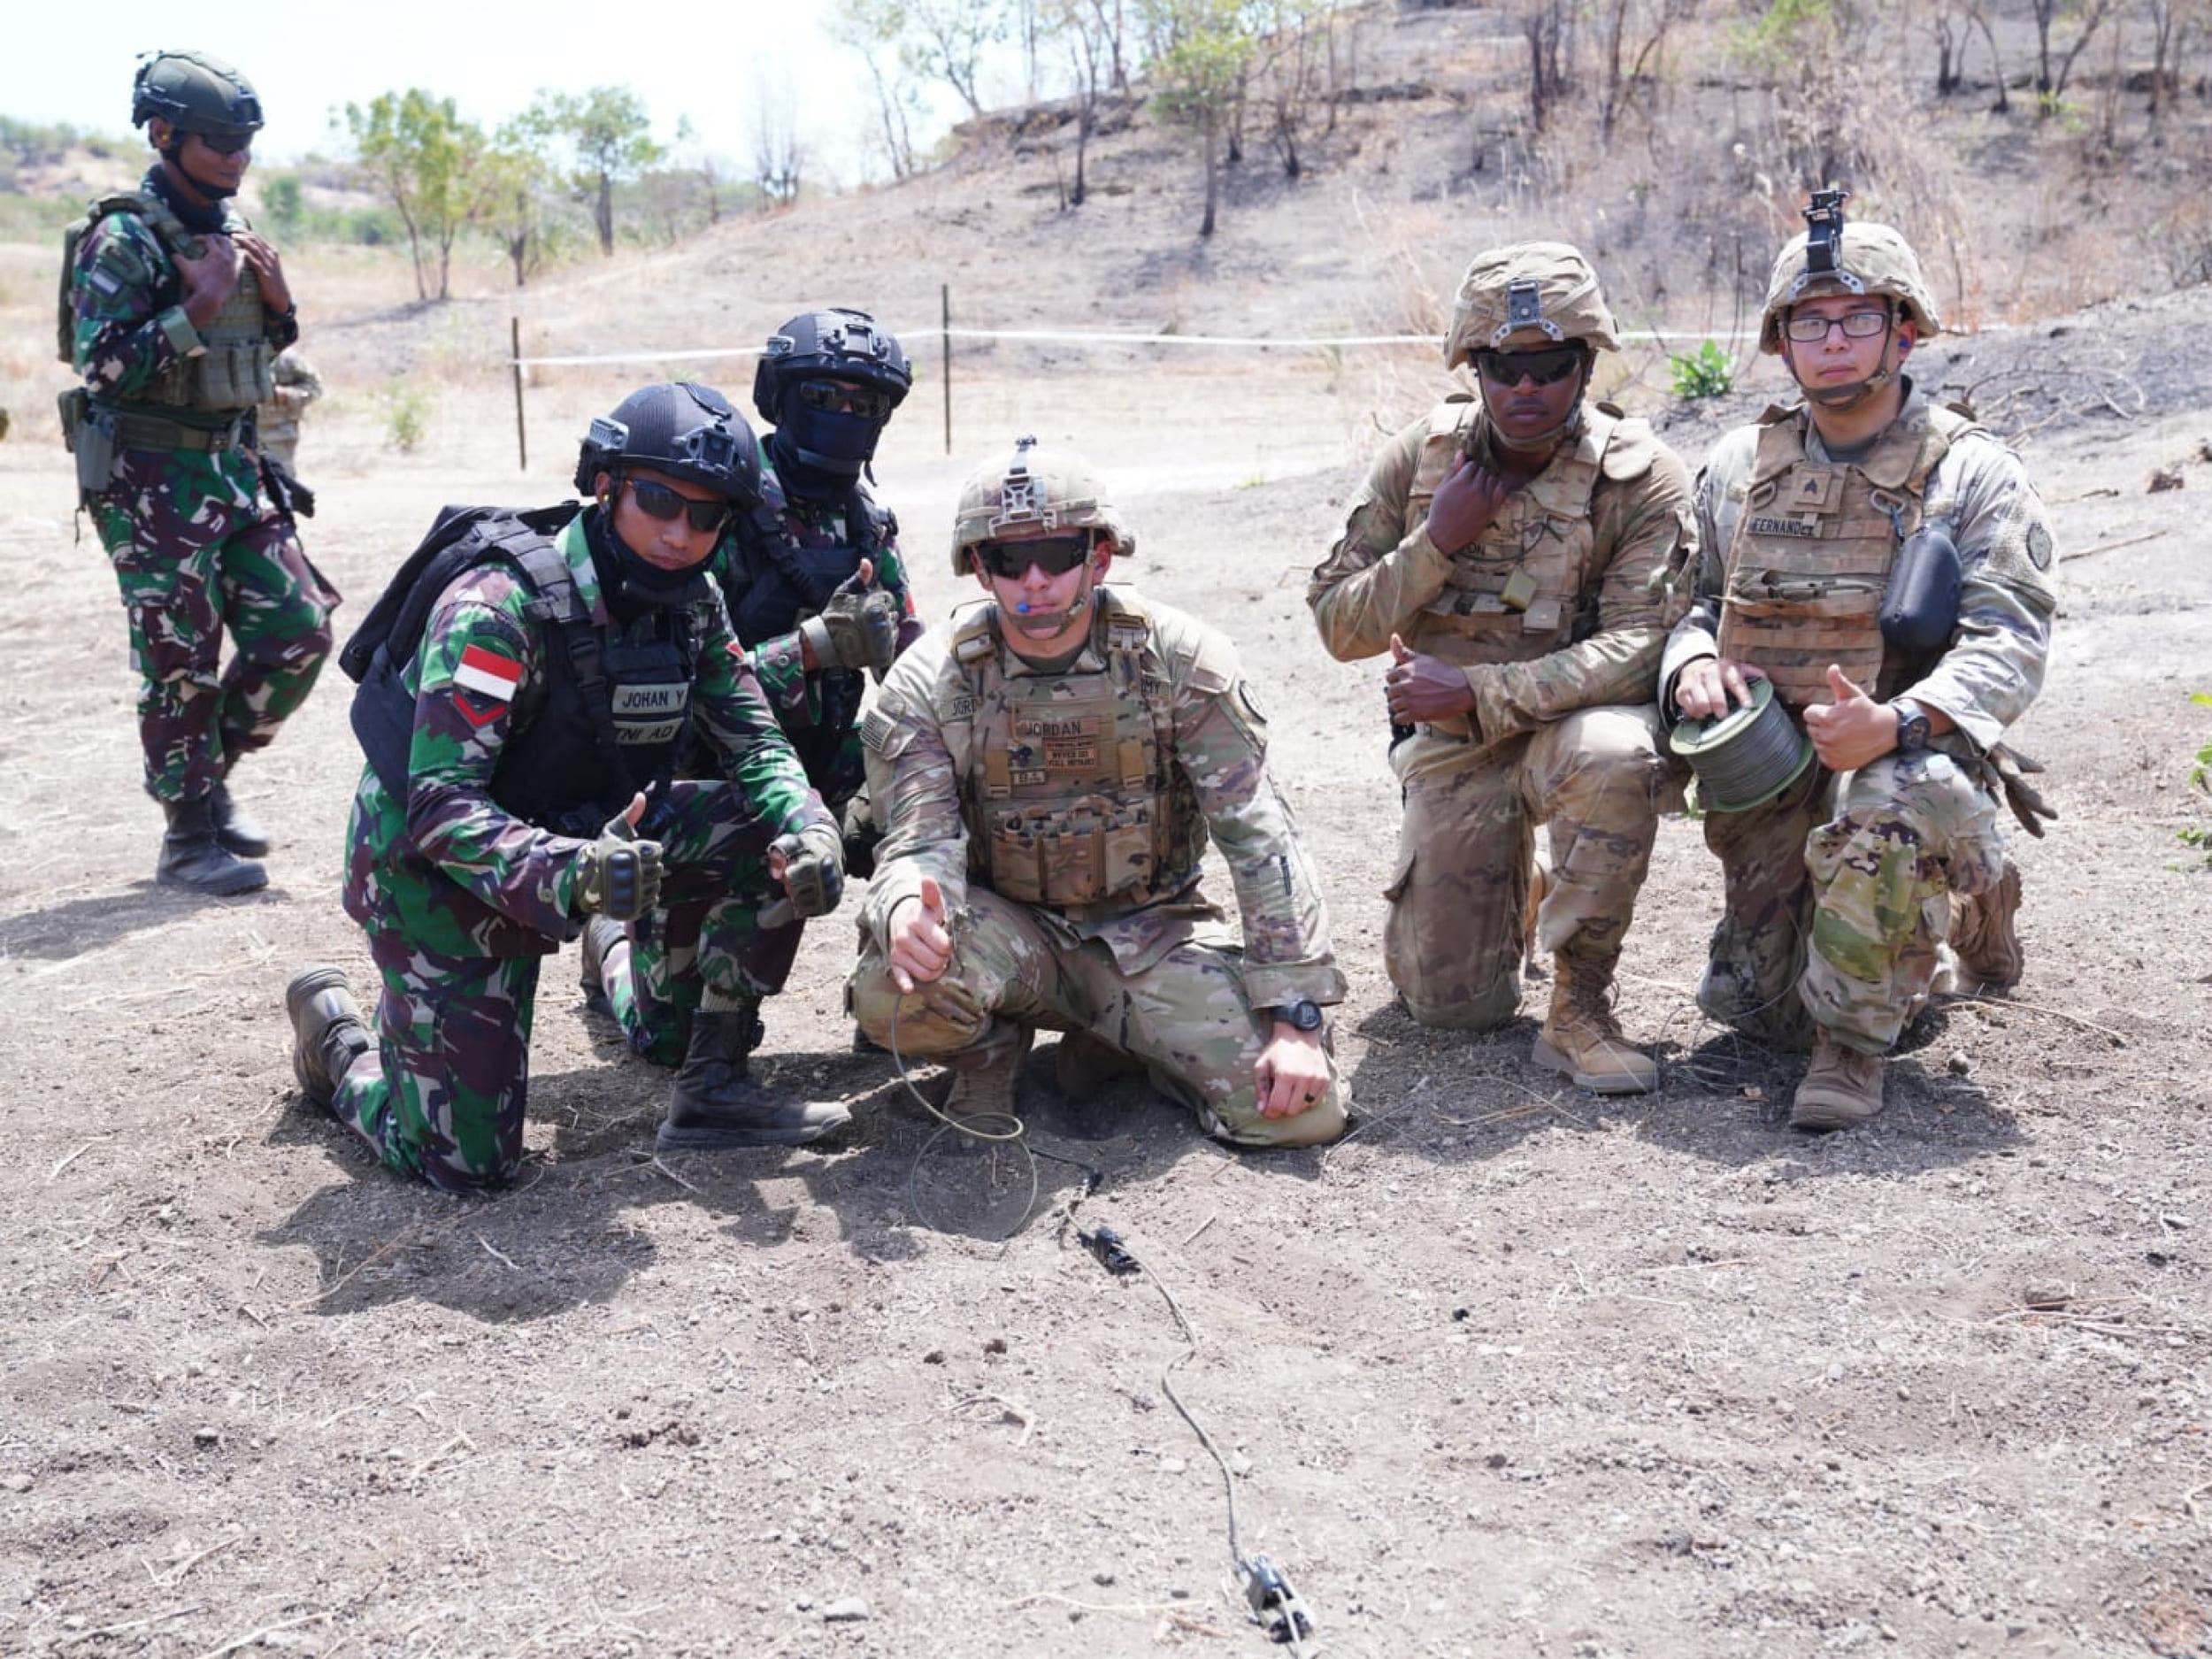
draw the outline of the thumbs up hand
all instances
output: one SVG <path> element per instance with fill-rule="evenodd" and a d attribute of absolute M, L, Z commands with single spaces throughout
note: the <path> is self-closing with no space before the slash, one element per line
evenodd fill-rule
<path fill-rule="evenodd" d="M 954 943 L 947 925 L 947 910 L 939 883 L 932 877 L 923 877 L 918 898 L 903 900 L 894 910 L 889 924 L 888 961 L 891 975 L 902 994 L 912 994 L 918 983 L 932 982 L 943 975 L 952 960 Z"/>
<path fill-rule="evenodd" d="M 1886 704 L 1877 702 L 1846 676 L 1838 665 L 1831 664 L 1825 673 L 1834 703 L 1811 705 L 1805 710 L 1804 722 L 1821 764 L 1833 772 L 1854 771 L 1890 752 L 1896 743 L 1896 714 Z"/>

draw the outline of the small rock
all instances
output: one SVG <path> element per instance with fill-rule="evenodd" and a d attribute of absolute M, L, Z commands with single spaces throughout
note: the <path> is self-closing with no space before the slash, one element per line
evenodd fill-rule
<path fill-rule="evenodd" d="M 2062 1309 L 2072 1301 L 2070 1290 L 2062 1286 L 2031 1283 L 2023 1292 L 2022 1303 L 2029 1309 L 2047 1310 Z"/>
<path fill-rule="evenodd" d="M 871 1618 L 869 1603 L 863 1598 L 855 1596 L 840 1599 L 822 1609 L 821 1617 L 824 1622 L 862 1622 Z"/>
<path fill-rule="evenodd" d="M 2154 468 L 2148 481 L 2147 493 L 2162 493 L 2183 489 L 2185 486 L 2185 480 L 2179 468 Z"/>
<path fill-rule="evenodd" d="M 946 1363 L 946 1354 L 941 1349 L 933 1349 L 924 1355 L 923 1363 L 933 1365 L 941 1365 Z"/>
<path fill-rule="evenodd" d="M 1972 1070 L 1972 1060 L 1963 1050 L 1951 1054 L 1947 1062 L 1947 1069 L 1953 1075 L 1962 1077 L 1970 1075 Z"/>
<path fill-rule="evenodd" d="M 222 1438 L 220 1432 L 213 1427 L 203 1427 L 195 1431 L 193 1438 L 196 1446 L 204 1449 L 217 1448 L 220 1445 Z"/>
<path fill-rule="evenodd" d="M 1102 1568 L 1094 1571 L 1091 1578 L 1094 1584 L 1102 1587 L 1113 1585 L 1117 1580 L 1117 1575 L 1112 1569 Z"/>
<path fill-rule="evenodd" d="M 1169 1456 L 1160 1459 L 1160 1468 L 1163 1472 L 1169 1474 L 1179 1474 L 1187 1471 L 1188 1465 L 1183 1458 Z"/>
<path fill-rule="evenodd" d="M 1008 1344 L 1002 1337 L 995 1337 L 987 1340 L 983 1346 L 983 1351 L 988 1355 L 1004 1355 L 1008 1350 Z"/>
<path fill-rule="evenodd" d="M 15 1472 L 0 1480 L 0 1486 L 12 1493 L 23 1494 L 31 1491 L 34 1482 L 28 1474 Z"/>

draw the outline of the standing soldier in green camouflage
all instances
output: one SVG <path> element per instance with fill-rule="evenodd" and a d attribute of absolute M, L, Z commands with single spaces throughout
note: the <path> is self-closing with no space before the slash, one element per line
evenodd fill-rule
<path fill-rule="evenodd" d="M 1322 1006 L 1342 1000 L 1318 887 L 1265 767 L 1265 732 L 1229 641 L 1194 619 L 1102 581 L 1133 542 L 1086 463 L 1023 441 L 968 478 L 956 512 L 954 566 L 973 573 L 990 598 L 901 657 L 864 726 L 871 787 L 887 830 L 864 914 L 864 949 L 849 992 L 861 1028 L 878 1043 L 941 1061 L 956 1074 L 948 1110 L 960 1115 L 1012 1114 L 1018 1071 L 1038 1028 L 1063 1031 L 1056 1059 L 1063 1090 L 1083 1096 L 1115 1071 L 1142 1069 L 1217 1137 L 1240 1147 L 1322 1144 L 1347 1125 L 1347 1094 L 1326 1048 Z M 1230 866 L 1242 920 L 1241 949 L 1199 883 L 1210 833 Z"/>
<path fill-rule="evenodd" d="M 769 339 L 755 378 L 754 404 L 773 427 L 763 442 L 759 502 L 735 515 L 710 567 L 758 683 L 826 808 L 845 825 L 847 863 L 854 874 L 868 874 L 873 836 L 858 832 L 847 809 L 866 806 L 859 722 L 866 672 L 880 680 L 896 656 L 922 634 L 896 543 L 896 518 L 875 502 L 863 480 L 883 428 L 911 385 L 910 367 L 896 340 L 864 313 L 842 308 L 801 313 Z M 584 965 L 586 995 L 605 1003 L 639 1053 L 662 1064 L 680 1060 L 685 987 L 703 917 L 699 906 L 681 907 L 626 931 L 603 918 L 589 925 Z M 748 993 L 757 1004 L 783 989 L 801 942 L 804 921 L 793 916 L 752 940 L 742 955 Z"/>
<path fill-rule="evenodd" d="M 1605 1094 L 1649 1091 L 1657 1079 L 1652 1061 L 1624 1041 L 1609 1000 L 1616 966 L 1649 862 L 1660 812 L 1676 787 L 1650 687 L 1666 634 L 1665 584 L 1689 549 L 1689 474 L 1645 422 L 1584 401 L 1595 352 L 1619 345 L 1594 272 L 1565 243 L 1528 242 L 1483 253 L 1463 279 L 1445 354 L 1448 366 L 1474 365 L 1480 397 L 1456 396 L 1405 428 L 1377 458 L 1328 559 L 1315 570 L 1307 595 L 1329 653 L 1346 662 L 1390 653 L 1386 685 L 1404 810 L 1386 934 L 1386 968 L 1413 1018 L 1425 1025 L 1485 1032 L 1515 1015 L 1536 826 L 1548 827 L 1552 879 L 1536 912 L 1536 945 L 1554 954 L 1555 991 L 1532 1061 Z"/>
<path fill-rule="evenodd" d="M 1965 970 L 1985 984 L 2009 985 L 2021 972 L 2015 919 L 2021 888 L 1997 829 L 1995 788 L 2003 787 L 2032 832 L 2041 803 L 1997 745 L 2040 689 L 2054 612 L 2053 536 L 2019 459 L 1962 413 L 1937 405 L 1901 371 L 1917 342 L 1940 325 L 1914 251 L 1890 227 L 1842 222 L 1842 192 L 1822 192 L 1774 265 L 1761 325 L 1761 349 L 1780 354 L 1807 400 L 1724 436 L 1701 473 L 1696 499 L 1701 543 L 1691 610 L 1670 639 L 1660 684 L 1684 718 L 1709 718 L 1751 702 L 1750 681 L 1764 677 L 1809 734 L 1818 761 L 1777 798 L 1741 811 L 1708 813 L 1706 841 L 1724 863 L 1725 900 L 1697 999 L 1707 1013 L 1778 1046 L 1814 1049 L 1790 1118 L 1798 1128 L 1831 1131 L 1865 1122 L 1883 1106 L 1883 1058 L 1931 988 L 1947 931 Z"/>
<path fill-rule="evenodd" d="M 688 383 L 646 387 L 590 426 L 576 476 L 590 503 L 520 514 L 491 509 L 449 510 L 349 643 L 342 664 L 361 681 L 352 720 L 368 757 L 354 804 L 344 903 L 365 931 L 382 982 L 374 1046 L 340 969 L 309 967 L 287 987 L 303 1091 L 360 1134 L 388 1165 L 452 1191 L 503 1184 L 520 1164 L 533 1005 L 541 962 L 594 917 L 633 922 L 687 903 L 704 911 L 701 939 L 687 960 L 689 1025 L 661 1146 L 694 1149 L 809 1142 L 849 1120 L 842 1107 L 801 1101 L 753 1081 L 747 1063 L 759 1031 L 739 960 L 770 895 L 803 917 L 834 909 L 842 884 L 839 835 L 760 695 L 704 567 L 731 511 L 757 500 L 758 452 L 741 416 L 713 389 Z M 671 780 L 694 732 L 722 769 L 718 781 Z"/>
<path fill-rule="evenodd" d="M 262 480 L 253 412 L 273 393 L 272 359 L 297 335 L 295 305 L 276 253 L 227 205 L 244 177 L 263 116 L 251 87 L 234 69 L 201 53 L 158 52 L 142 64 L 134 86 L 132 121 L 145 124 L 159 157 L 136 192 L 101 199 L 72 236 L 63 281 L 64 353 L 85 382 L 64 400 L 64 434 L 76 457 L 80 488 L 119 578 L 142 685 L 138 710 L 147 786 L 169 820 L 156 872 L 161 883 L 221 895 L 265 886 L 268 834 L 233 801 L 227 779 L 242 755 L 266 745 L 309 693 L 331 644 L 328 616 L 337 599 L 304 557 L 288 514 L 273 506 Z M 234 646 L 227 666 L 221 661 L 225 630 Z"/>

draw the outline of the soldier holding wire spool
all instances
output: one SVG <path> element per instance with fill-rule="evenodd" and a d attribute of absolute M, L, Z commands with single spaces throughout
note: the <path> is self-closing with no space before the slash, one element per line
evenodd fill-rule
<path fill-rule="evenodd" d="M 1663 699 L 1694 726 L 1675 742 L 1699 766 L 1708 844 L 1723 859 L 1726 898 L 1697 1000 L 1708 1014 L 1776 1046 L 1814 1050 L 1790 1116 L 1794 1127 L 1831 1131 L 1866 1122 L 1883 1107 L 1883 1057 L 1935 984 L 1947 932 L 1962 970 L 1986 984 L 2010 985 L 2022 972 L 2015 921 L 2021 887 L 1997 828 L 1998 790 L 2033 834 L 2050 813 L 1999 741 L 2040 689 L 2055 607 L 2052 531 L 2021 462 L 1965 413 L 1939 406 L 1901 371 L 1916 345 L 1940 326 L 1914 251 L 1892 227 L 1843 222 L 1841 191 L 1822 191 L 1774 266 L 1761 325 L 1761 349 L 1780 354 L 1806 398 L 1721 440 L 1698 481 L 1699 557 L 1691 611 L 1671 636 L 1662 672 Z M 1716 741 L 1722 720 L 1748 728 L 1733 742 Z"/>

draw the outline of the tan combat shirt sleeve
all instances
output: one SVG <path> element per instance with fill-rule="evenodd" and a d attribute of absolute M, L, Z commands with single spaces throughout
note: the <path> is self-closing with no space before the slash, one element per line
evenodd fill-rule
<path fill-rule="evenodd" d="M 1348 511 L 1345 530 L 1325 561 L 1312 571 L 1306 596 L 1327 651 L 1340 661 L 1355 661 L 1386 653 L 1392 634 L 1404 630 L 1421 609 L 1443 591 L 1451 562 L 1427 537 L 1425 520 L 1408 526 L 1408 500 L 1429 424 L 1425 417 L 1402 430 L 1378 456 Z"/>
<path fill-rule="evenodd" d="M 879 941 L 887 939 L 890 912 L 902 899 L 919 896 L 924 878 L 938 881 L 949 915 L 964 908 L 967 892 L 967 836 L 960 804 L 960 779 L 943 730 L 949 714 L 964 720 L 972 715 L 972 695 L 949 653 L 949 633 L 928 634 L 900 656 L 885 679 L 879 697 L 863 725 L 864 758 L 872 800 L 885 833 L 862 911 L 861 922 Z"/>
<path fill-rule="evenodd" d="M 1176 612 L 1161 614 L 1155 625 L 1175 692 L 1175 764 L 1189 779 L 1214 841 L 1230 869 L 1242 923 L 1244 980 L 1253 1006 L 1271 1007 L 1305 999 L 1329 1005 L 1342 1001 L 1347 983 L 1335 964 L 1319 885 L 1299 841 L 1291 812 L 1266 771 L 1266 726 L 1246 687 L 1234 648 L 1225 636 Z"/>

